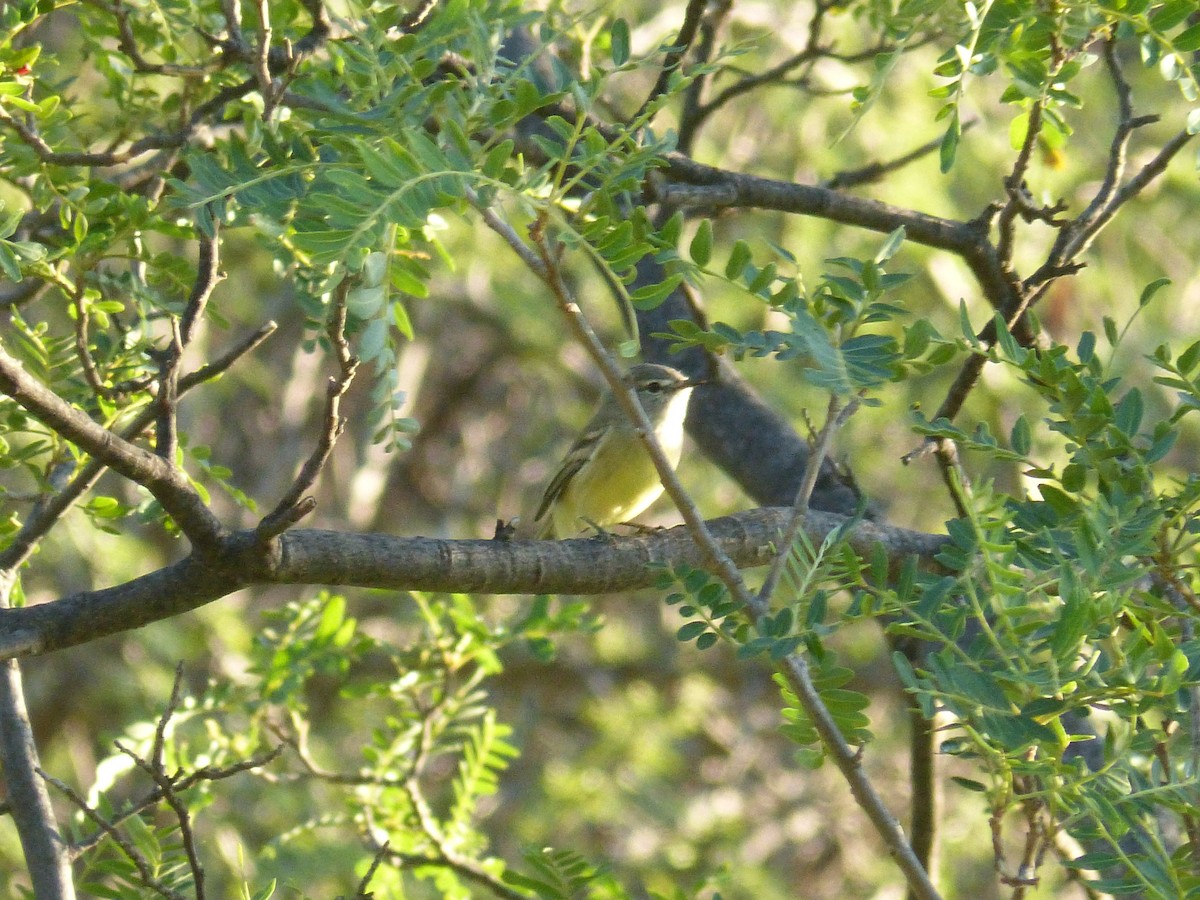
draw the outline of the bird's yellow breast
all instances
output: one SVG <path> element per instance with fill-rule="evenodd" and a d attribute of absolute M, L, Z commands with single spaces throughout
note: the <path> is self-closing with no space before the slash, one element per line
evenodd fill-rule
<path fill-rule="evenodd" d="M 575 534 L 590 524 L 605 526 L 629 521 L 647 508 L 664 491 L 659 476 L 642 442 L 631 430 L 614 440 L 612 432 L 599 442 L 592 456 L 572 478 L 553 507 L 554 529 L 559 538 Z M 672 469 L 677 466 L 682 453 L 683 427 L 690 389 L 685 389 L 671 397 L 662 420 L 655 431 Z"/>

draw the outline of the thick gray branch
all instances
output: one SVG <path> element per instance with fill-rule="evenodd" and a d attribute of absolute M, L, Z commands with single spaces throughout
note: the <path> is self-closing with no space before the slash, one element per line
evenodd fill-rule
<path fill-rule="evenodd" d="M 702 555 L 685 528 L 680 527 L 648 535 L 628 538 L 606 537 L 561 541 L 454 540 L 294 529 L 265 545 L 250 531 L 226 537 L 221 553 L 208 564 L 194 556 L 112 588 L 83 592 L 41 605 L 0 611 L 0 658 L 45 653 L 139 627 L 195 609 L 239 589 L 256 584 L 321 584 L 409 590 L 518 594 L 552 593 L 601 594 L 652 586 L 666 565 L 703 565 Z M 770 562 L 791 510 L 770 508 L 712 520 L 708 525 L 724 551 L 742 568 Z M 948 538 L 865 522 L 856 525 L 849 542 L 860 555 L 868 555 L 879 543 L 895 566 L 914 553 L 930 568 Z M 812 510 L 805 520 L 805 531 L 815 543 L 846 522 L 846 517 Z"/>
<path fill-rule="evenodd" d="M 36 896 L 50 900 L 71 900 L 75 897 L 68 854 L 57 829 L 45 786 L 37 774 L 37 753 L 26 707 L 20 673 L 15 659 L 0 663 L 0 759 L 4 759 L 4 782 Z"/>

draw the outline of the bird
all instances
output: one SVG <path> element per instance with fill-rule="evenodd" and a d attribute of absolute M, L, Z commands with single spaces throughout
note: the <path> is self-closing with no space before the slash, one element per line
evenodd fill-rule
<path fill-rule="evenodd" d="M 604 392 L 595 413 L 568 451 L 558 471 L 547 486 L 534 518 L 538 539 L 564 538 L 576 534 L 589 525 L 601 530 L 605 526 L 627 522 L 647 508 L 663 491 L 662 481 L 636 429 L 611 389 Z M 633 366 L 624 380 L 635 389 L 637 397 L 672 468 L 678 465 L 682 452 L 685 419 L 692 389 L 705 381 L 689 378 L 670 366 L 646 363 Z"/>

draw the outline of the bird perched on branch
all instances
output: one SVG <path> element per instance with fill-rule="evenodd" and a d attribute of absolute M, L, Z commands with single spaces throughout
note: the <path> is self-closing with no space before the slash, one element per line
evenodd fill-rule
<path fill-rule="evenodd" d="M 599 528 L 628 521 L 646 509 L 663 491 L 662 481 L 634 425 L 611 390 L 604 391 L 597 410 L 567 454 L 560 468 L 549 484 L 534 517 L 538 539 L 570 537 L 589 525 Z M 670 367 L 656 364 L 640 364 L 632 368 L 625 379 L 635 389 L 637 397 L 672 468 L 679 463 L 684 437 L 684 422 L 692 388 L 704 381 L 690 378 Z"/>

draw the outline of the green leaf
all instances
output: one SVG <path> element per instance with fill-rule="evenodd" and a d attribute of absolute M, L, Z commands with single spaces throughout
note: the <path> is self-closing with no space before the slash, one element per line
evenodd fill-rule
<path fill-rule="evenodd" d="M 616 18 L 610 30 L 611 54 L 614 64 L 619 67 L 624 65 L 630 59 L 631 43 L 629 24 L 624 18 Z"/>
<path fill-rule="evenodd" d="M 1150 303 L 1156 293 L 1164 287 L 1172 283 L 1170 278 L 1163 277 L 1155 280 L 1146 285 L 1140 294 L 1138 304 L 1140 309 Z"/>
<path fill-rule="evenodd" d="M 1144 412 L 1144 404 L 1141 393 L 1137 388 L 1131 388 L 1117 404 L 1114 410 L 1114 423 L 1123 433 L 1132 437 L 1137 434 L 1140 428 Z"/>
<path fill-rule="evenodd" d="M 488 153 L 481 168 L 485 175 L 494 179 L 498 179 L 513 154 L 515 145 L 513 139 L 506 139 L 491 149 Z"/>
<path fill-rule="evenodd" d="M 676 274 L 668 277 L 660 283 L 646 285 L 630 293 L 630 302 L 638 309 L 647 310 L 656 308 L 676 289 L 683 279 L 683 274 Z"/>
<path fill-rule="evenodd" d="M 1087 469 L 1082 465 L 1075 463 L 1071 463 L 1064 467 L 1061 480 L 1064 489 L 1071 494 L 1075 494 L 1083 490 L 1087 483 Z"/>
<path fill-rule="evenodd" d="M 905 238 L 905 228 L 902 225 L 890 233 L 883 244 L 877 252 L 874 258 L 876 264 L 881 265 L 891 259 L 901 246 Z"/>
<path fill-rule="evenodd" d="M 959 321 L 961 333 L 971 347 L 979 347 L 979 340 L 976 332 L 971 323 L 965 300 L 960 300 L 959 309 Z"/>
<path fill-rule="evenodd" d="M 1010 437 L 1011 446 L 1015 451 L 1023 456 L 1028 455 L 1031 449 L 1032 443 L 1031 429 L 1028 420 L 1025 415 L 1020 415 L 1014 424 Z"/>
<path fill-rule="evenodd" d="M 1186 376 L 1191 374 L 1200 361 L 1200 341 L 1196 341 L 1187 348 L 1178 358 L 1176 365 L 1177 370 L 1182 374 Z"/>
<path fill-rule="evenodd" d="M 681 211 L 676 211 L 671 217 L 659 230 L 659 235 L 662 241 L 667 245 L 673 247 L 677 244 L 680 237 L 684 221 L 684 217 Z"/>
<path fill-rule="evenodd" d="M 977 781 L 960 776 L 952 776 L 950 780 L 967 790 L 980 793 L 986 793 L 987 787 L 983 784 Z"/>
<path fill-rule="evenodd" d="M 373 361 L 377 359 L 388 343 L 388 330 L 386 321 L 382 318 L 375 318 L 370 321 L 359 338 L 359 355 L 366 361 Z"/>
<path fill-rule="evenodd" d="M 1081 334 L 1077 344 L 1077 354 L 1080 361 L 1086 364 L 1090 362 L 1094 357 L 1096 342 L 1096 338 L 1094 333 L 1090 331 L 1083 331 Z"/>
<path fill-rule="evenodd" d="M 1169 0 L 1163 4 L 1149 17 L 1149 24 L 1151 29 L 1160 33 L 1165 33 L 1184 21 L 1190 15 L 1196 10 L 1193 0 Z"/>
<path fill-rule="evenodd" d="M 689 245 L 689 255 L 696 264 L 702 267 L 706 266 L 710 260 L 713 246 L 713 232 L 711 220 L 706 219 L 701 221 L 696 234 Z"/>
<path fill-rule="evenodd" d="M 957 109 L 952 112 L 950 124 L 941 142 L 939 151 L 940 167 L 942 174 L 947 173 L 953 167 L 961 137 L 961 124 Z"/>
<path fill-rule="evenodd" d="M 409 340 L 414 340 L 414 332 L 411 321 L 404 304 L 398 300 L 394 300 L 391 305 L 393 321 L 397 329 L 403 336 Z"/>
<path fill-rule="evenodd" d="M 1111 347 L 1116 347 L 1119 342 L 1120 336 L 1115 320 L 1108 316 L 1104 316 L 1102 321 L 1105 337 Z"/>
<path fill-rule="evenodd" d="M 738 239 L 734 244 L 725 268 L 725 274 L 728 279 L 733 280 L 741 277 L 751 260 L 751 251 L 746 241 Z"/>
<path fill-rule="evenodd" d="M 993 318 L 997 334 L 997 343 L 1006 358 L 1015 362 L 1021 362 L 1025 356 L 1024 352 L 1011 334 L 1003 317 L 998 312 Z"/>
<path fill-rule="evenodd" d="M 15 283 L 20 283 L 23 277 L 21 272 L 19 263 L 16 256 L 12 251 L 8 242 L 0 241 L 0 271 L 2 271 L 6 278 Z"/>
<path fill-rule="evenodd" d="M 372 286 L 360 286 L 353 289 L 347 294 L 347 311 L 353 317 L 360 320 L 367 320 L 376 317 L 382 310 L 386 301 L 387 293 L 385 288 L 379 284 Z"/>

